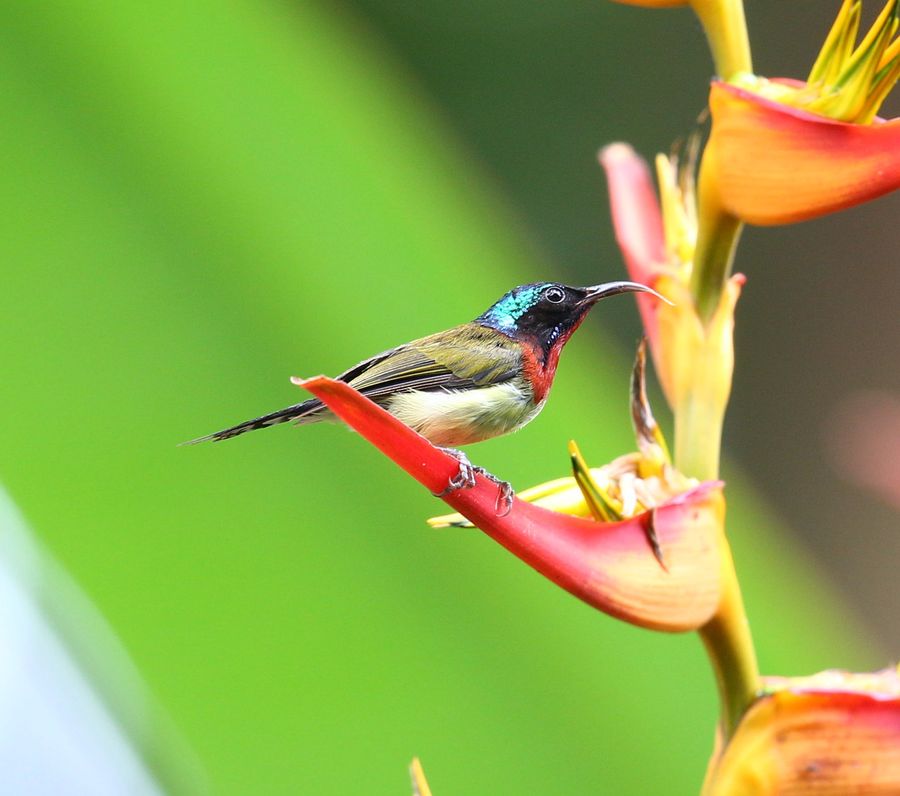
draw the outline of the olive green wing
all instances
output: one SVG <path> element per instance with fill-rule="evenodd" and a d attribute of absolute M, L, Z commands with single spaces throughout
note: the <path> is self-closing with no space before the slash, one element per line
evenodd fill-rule
<path fill-rule="evenodd" d="M 404 390 L 450 390 L 478 388 L 507 381 L 521 374 L 522 359 L 520 349 L 516 343 L 503 335 L 475 324 L 467 325 L 426 337 L 376 356 L 354 367 L 339 377 L 368 397 L 375 399 Z"/>
<path fill-rule="evenodd" d="M 483 387 L 512 379 L 521 373 L 521 354 L 517 344 L 501 334 L 474 324 L 467 324 L 382 353 L 360 363 L 338 377 L 375 401 L 404 390 L 451 390 Z M 211 440 L 224 440 L 251 431 L 291 421 L 298 424 L 315 422 L 333 417 L 320 400 L 314 398 L 194 440 L 187 444 Z"/>

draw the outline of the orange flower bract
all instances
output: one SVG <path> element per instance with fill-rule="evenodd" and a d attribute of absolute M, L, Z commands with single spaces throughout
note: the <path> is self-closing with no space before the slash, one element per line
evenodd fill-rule
<path fill-rule="evenodd" d="M 900 119 L 878 120 L 868 125 L 840 122 L 767 99 L 745 89 L 715 80 L 711 89 L 712 133 L 704 156 L 701 177 L 701 190 L 716 190 L 722 207 L 735 217 L 752 224 L 773 225 L 802 221 L 856 205 L 897 189 L 900 185 Z"/>

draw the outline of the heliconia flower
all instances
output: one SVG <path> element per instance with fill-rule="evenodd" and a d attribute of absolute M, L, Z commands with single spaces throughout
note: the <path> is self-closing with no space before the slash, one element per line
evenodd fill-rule
<path fill-rule="evenodd" d="M 736 86 L 715 81 L 711 90 L 712 133 L 704 156 L 701 185 L 716 192 L 721 206 L 733 216 L 755 225 L 774 225 L 798 222 L 856 205 L 897 189 L 900 185 L 900 118 L 866 125 L 838 122 L 768 99 Z M 707 174 L 715 175 L 709 183 L 704 179 Z"/>
<path fill-rule="evenodd" d="M 758 225 L 784 224 L 806 220 L 870 200 L 900 187 L 900 118 L 887 121 L 876 118 L 877 111 L 900 75 L 900 39 L 894 38 L 900 23 L 900 0 L 890 0 L 865 38 L 854 48 L 859 22 L 860 0 L 845 0 L 838 18 L 806 82 L 783 79 L 768 80 L 748 74 L 735 76 L 730 82 L 713 81 L 710 94 L 712 128 L 700 173 L 701 204 L 722 210 L 739 220 Z"/>
<path fill-rule="evenodd" d="M 653 287 L 668 265 L 668 259 L 661 210 L 647 165 L 628 144 L 618 142 L 607 146 L 600 151 L 598 158 L 607 175 L 614 232 L 631 280 Z M 635 294 L 645 331 L 659 371 L 659 363 L 656 359 L 657 338 L 656 303 L 645 301 L 641 294 Z"/>
<path fill-rule="evenodd" d="M 656 169 L 660 187 L 661 205 L 658 199 L 648 167 L 629 145 L 621 142 L 610 144 L 600 151 L 598 158 L 607 175 L 614 232 L 628 271 L 633 279 L 649 286 L 656 284 L 669 286 L 675 283 L 688 284 L 697 233 L 696 202 L 693 187 L 693 175 L 697 153 L 697 139 L 691 139 L 685 159 L 681 162 L 674 156 L 657 155 Z M 659 318 L 658 307 L 636 294 L 638 306 L 655 361 L 657 371 L 665 383 L 665 365 L 659 352 L 660 343 L 658 332 Z"/>
<path fill-rule="evenodd" d="M 711 618 L 719 603 L 719 550 L 717 543 L 724 518 L 724 501 L 720 482 L 703 483 L 676 495 L 659 506 L 618 522 L 602 522 L 549 509 L 515 497 L 510 512 L 500 515 L 496 510 L 497 485 L 479 474 L 474 487 L 454 491 L 441 497 L 451 507 L 530 566 L 583 601 L 611 615 L 643 627 L 674 632 L 695 629 Z M 343 382 L 319 377 L 296 382 L 324 402 L 335 414 L 436 495 L 442 492 L 460 463 Z M 655 554 L 662 556 L 665 566 L 661 566 Z"/>
<path fill-rule="evenodd" d="M 748 707 L 728 745 L 713 756 L 702 796 L 748 796 L 789 795 L 842 796 L 854 793 L 890 795 L 900 793 L 900 676 L 895 668 L 871 674 L 857 674 L 831 670 L 803 678 L 766 678 L 764 692 Z"/>
<path fill-rule="evenodd" d="M 703 395 L 705 404 L 698 411 L 723 412 L 729 396 L 733 361 L 732 331 L 735 307 L 745 280 L 742 274 L 731 277 L 710 320 L 703 322 L 697 314 L 689 286 L 697 237 L 697 209 L 693 180 L 697 151 L 697 139 L 690 139 L 681 162 L 674 156 L 658 156 L 656 162 L 662 205 L 657 200 L 650 173 L 644 161 L 625 143 L 612 144 L 601 151 L 599 159 L 607 175 L 614 230 L 631 278 L 653 287 L 671 299 L 672 305 L 646 302 L 638 295 L 638 304 L 660 381 L 670 406 L 678 407 L 689 393 Z"/>

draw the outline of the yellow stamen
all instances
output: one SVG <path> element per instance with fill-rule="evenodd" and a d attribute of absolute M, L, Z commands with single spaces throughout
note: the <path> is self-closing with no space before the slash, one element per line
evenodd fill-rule
<path fill-rule="evenodd" d="M 679 167 L 678 156 L 658 154 L 655 162 L 660 191 L 661 207 L 667 254 L 670 264 L 677 266 L 687 266 L 692 262 L 696 241 L 696 205 L 692 191 L 692 180 L 685 181 L 683 177 L 683 168 Z"/>
<path fill-rule="evenodd" d="M 859 115 L 858 122 L 862 124 L 870 124 L 875 118 L 880 107 L 900 77 L 900 38 L 898 38 L 884 51 L 867 100 Z"/>
<path fill-rule="evenodd" d="M 900 76 L 900 39 L 895 38 L 900 25 L 900 0 L 888 0 L 860 43 L 855 45 L 860 26 L 861 0 L 845 0 L 810 72 L 805 87 L 796 87 L 743 74 L 734 76 L 730 82 L 755 92 L 771 100 L 803 109 L 840 121 L 857 124 L 870 124 Z"/>
<path fill-rule="evenodd" d="M 840 120 L 858 122 L 863 109 L 871 105 L 869 98 L 876 87 L 881 59 L 897 29 L 898 23 L 898 0 L 889 0 L 861 43 L 845 61 L 832 85 L 825 84 L 822 96 L 808 105 L 809 110 Z"/>
<path fill-rule="evenodd" d="M 842 67 L 852 50 L 858 31 L 860 20 L 861 0 L 845 0 L 811 70 L 807 82 L 811 84 L 830 84 L 836 79 Z"/>
<path fill-rule="evenodd" d="M 896 38 L 889 46 L 885 48 L 878 66 L 879 73 L 900 57 L 900 38 Z"/>

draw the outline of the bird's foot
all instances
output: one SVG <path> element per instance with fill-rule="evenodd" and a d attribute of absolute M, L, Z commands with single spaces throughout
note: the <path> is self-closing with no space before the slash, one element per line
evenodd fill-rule
<path fill-rule="evenodd" d="M 509 514 L 512 508 L 515 494 L 510 482 L 502 480 L 481 467 L 475 467 L 475 471 L 494 483 L 498 486 L 498 492 L 495 504 L 495 511 L 498 516 L 503 517 Z"/>
<path fill-rule="evenodd" d="M 441 447 L 440 450 L 456 459 L 459 463 L 459 469 L 457 473 L 449 479 L 447 487 L 439 493 L 433 493 L 438 497 L 443 497 L 451 493 L 460 489 L 474 487 L 476 483 L 475 475 L 478 470 L 471 462 L 465 453 L 457 449 Z"/>
<path fill-rule="evenodd" d="M 457 449 L 449 448 L 439 448 L 444 452 L 453 457 L 459 462 L 459 471 L 451 477 L 446 488 L 439 493 L 434 494 L 439 497 L 443 497 L 459 489 L 474 487 L 476 483 L 475 474 L 480 474 L 498 486 L 498 493 L 495 505 L 495 509 L 498 516 L 506 516 L 511 510 L 515 493 L 510 483 L 502 480 L 492 474 L 482 467 L 473 465 L 465 453 Z"/>

